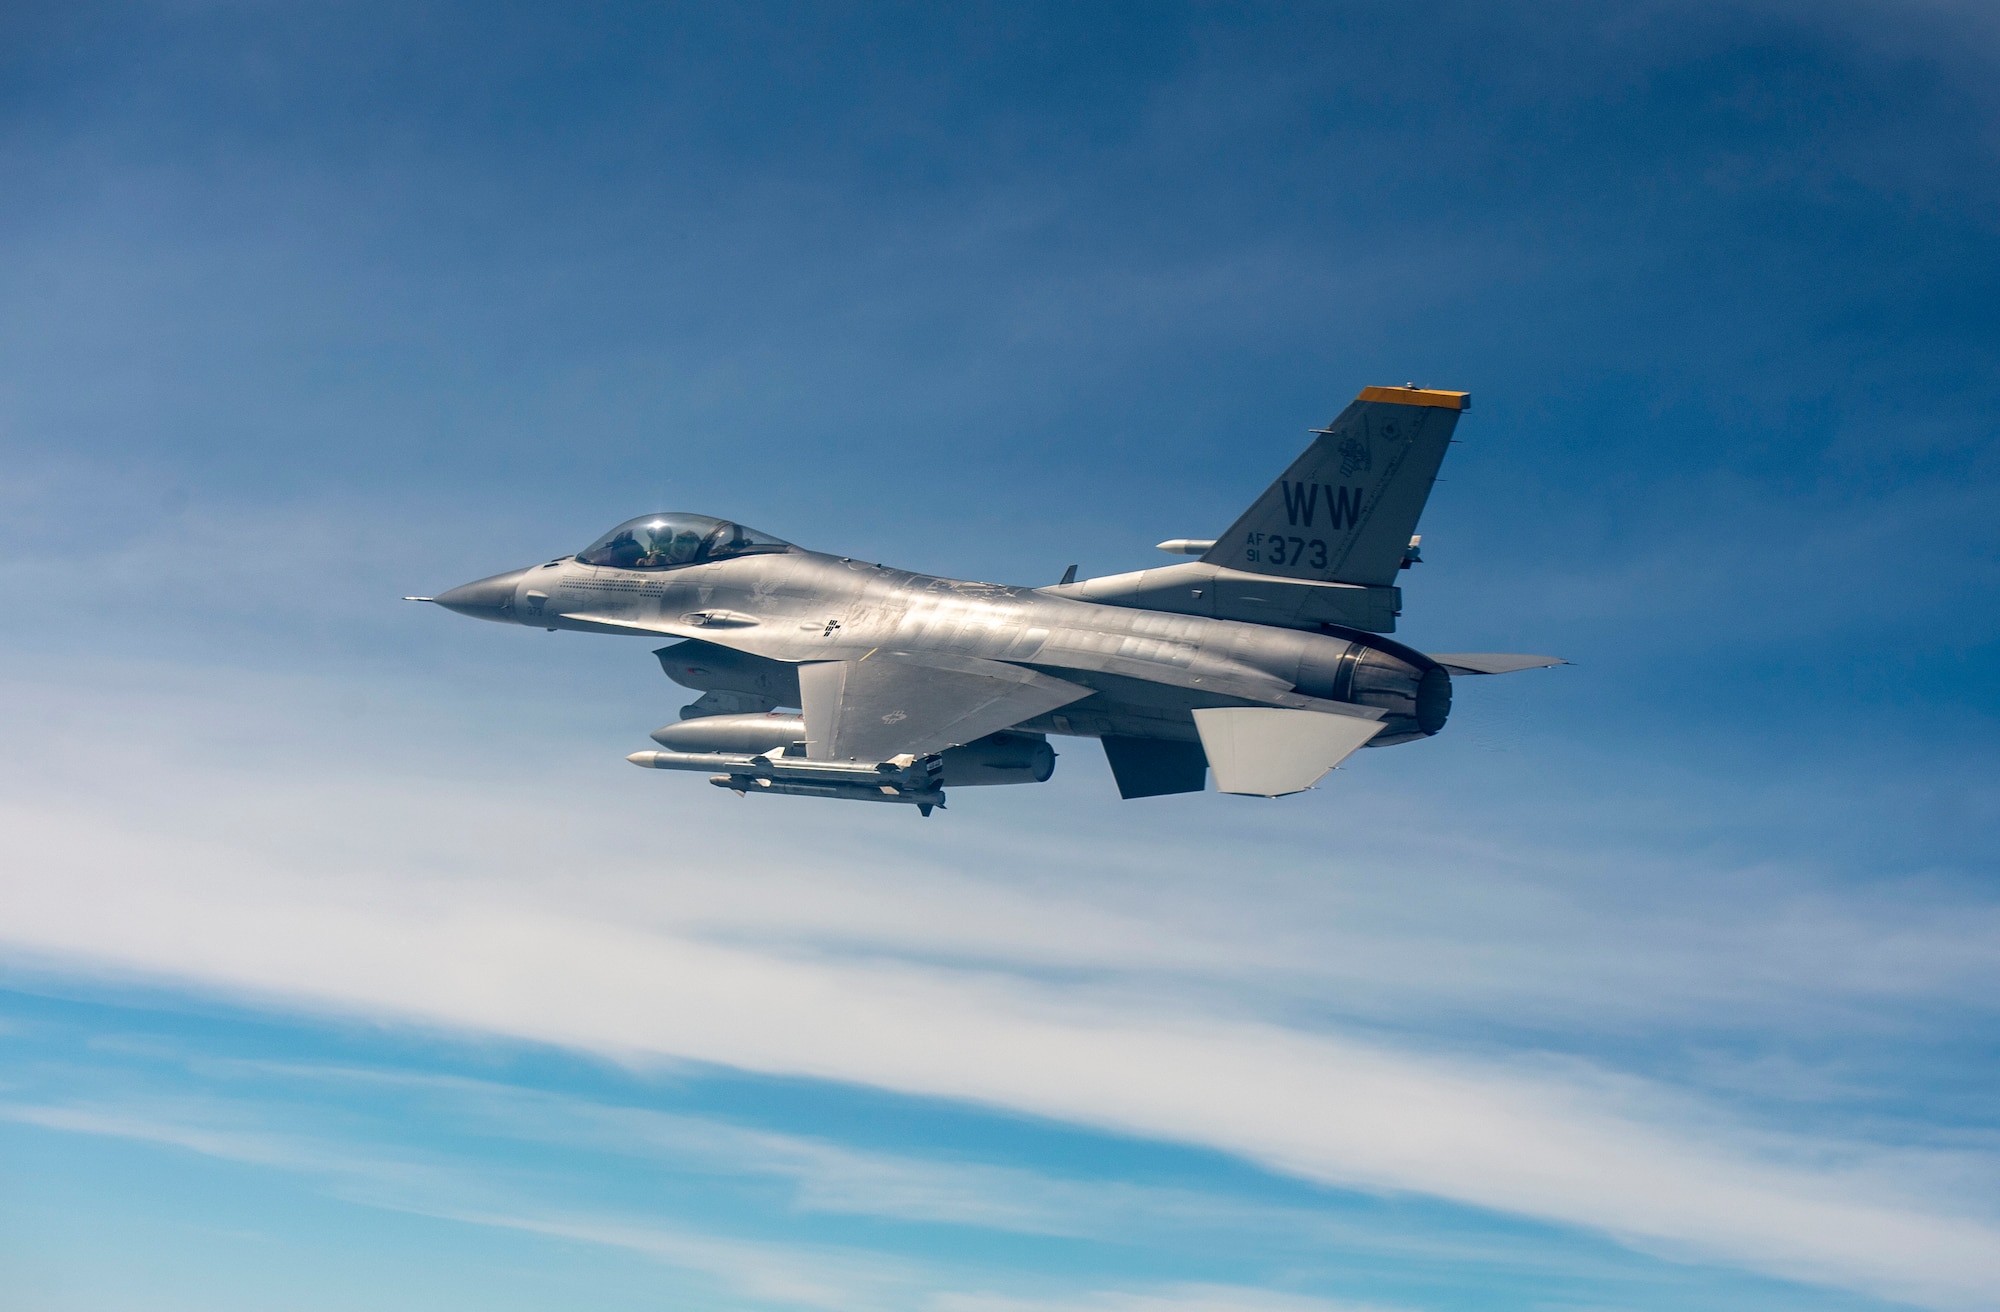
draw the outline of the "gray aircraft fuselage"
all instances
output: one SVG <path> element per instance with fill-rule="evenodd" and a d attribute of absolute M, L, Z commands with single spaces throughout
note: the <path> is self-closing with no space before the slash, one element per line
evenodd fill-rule
<path fill-rule="evenodd" d="M 856 660 L 884 651 L 981 658 L 1045 671 L 1094 690 L 1093 696 L 1016 727 L 1045 733 L 1196 741 L 1193 708 L 1244 705 L 1306 707 L 1318 700 L 1381 708 L 1386 723 L 1371 745 L 1408 741 L 1439 729 L 1449 705 L 1449 676 L 1432 675 L 1441 703 L 1419 724 L 1416 699 L 1425 674 L 1438 663 L 1381 635 L 1346 629 L 1313 632 L 1080 601 L 1048 590 L 939 578 L 794 548 L 790 551 L 650 570 L 603 568 L 564 558 L 470 583 L 440 595 L 436 602 L 462 614 L 535 627 L 700 640 L 703 647 L 663 661 L 677 681 L 695 689 L 765 695 L 784 706 L 799 706 L 796 664 Z"/>

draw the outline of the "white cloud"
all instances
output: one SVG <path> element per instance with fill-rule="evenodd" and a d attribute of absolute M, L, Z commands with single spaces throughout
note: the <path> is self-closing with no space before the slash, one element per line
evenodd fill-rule
<path fill-rule="evenodd" d="M 291 1169 L 324 1168 L 335 1162 L 297 1143 L 273 1136 L 134 1113 L 131 1109 L 81 1105 L 46 1105 L 11 1103 L 0 1105 L 0 1119 L 57 1130 L 137 1140 L 171 1146 L 232 1161 Z"/>
<path fill-rule="evenodd" d="M 1238 1286 L 1184 1285 L 1152 1289 L 1074 1289 L 1054 1298 L 952 1290 L 953 1277 L 925 1265 L 835 1246 L 747 1241 L 644 1215 L 576 1211 L 527 1200 L 519 1185 L 472 1164 L 410 1159 L 353 1137 L 351 1124 L 338 1140 L 299 1130 L 242 1129 L 268 1118 L 264 1106 L 236 1099 L 137 1097 L 118 1102 L 0 1104 L 0 1119 L 70 1132 L 138 1140 L 231 1161 L 319 1177 L 336 1196 L 375 1207 L 618 1249 L 706 1278 L 718 1288 L 756 1301 L 813 1309 L 920 1308 L 941 1312 L 1366 1312 L 1359 1306 Z M 1165 1191 L 1058 1181 L 1025 1172 L 853 1152 L 808 1139 L 746 1131 L 718 1122 L 613 1107 L 475 1081 L 365 1071 L 228 1063 L 238 1069 L 324 1080 L 381 1080 L 449 1093 L 462 1109 L 481 1105 L 552 1131 L 562 1119 L 594 1122 L 609 1145 L 624 1151 L 666 1138 L 677 1159 L 705 1158 L 710 1167 L 791 1175 L 810 1193 L 831 1185 L 836 1209 L 931 1222 L 995 1225 L 1049 1235 L 1103 1231 L 1102 1218 L 1086 1219 L 1089 1207 L 1149 1205 L 1152 1221 L 1197 1197 Z M 1273 1209 L 1248 1209 L 1238 1217 L 1212 1199 L 1203 1215 L 1178 1217 L 1184 1223 L 1304 1221 Z"/>
<path fill-rule="evenodd" d="M 260 1077 L 319 1085 L 377 1084 L 428 1097 L 444 1109 L 449 1122 L 526 1141 L 611 1152 L 626 1160 L 652 1159 L 677 1169 L 779 1178 L 793 1185 L 792 1205 L 802 1211 L 845 1213 L 1045 1235 L 1085 1236 L 1110 1234 L 1135 1211 L 1156 1222 L 1177 1211 L 1210 1225 L 1247 1210 L 1243 1223 L 1269 1224 L 1279 1209 L 1244 1209 L 1196 1193 L 1057 1179 L 1036 1172 L 963 1161 L 938 1161 L 896 1154 L 860 1151 L 821 1139 L 750 1128 L 726 1121 L 599 1102 L 456 1076 L 241 1060 L 199 1060 L 195 1070 L 224 1077 Z M 1294 1228 L 1321 1220 L 1312 1212 L 1284 1216 Z"/>
<path fill-rule="evenodd" d="M 294 1149 L 290 1164 L 271 1152 L 264 1163 L 310 1170 L 395 1159 L 397 1180 L 409 1181 L 417 1168 L 394 1154 L 355 1151 L 354 1104 L 343 1096 L 362 1087 L 397 1096 L 385 1114 L 398 1124 L 443 1123 L 460 1130 L 573 1150 L 564 1173 L 580 1179 L 592 1173 L 593 1153 L 615 1156 L 623 1168 L 647 1162 L 676 1175 L 777 1179 L 790 1185 L 792 1210 L 866 1216 L 929 1226 L 944 1225 L 1138 1245 L 1178 1245 L 1186 1238 L 1263 1252 L 1388 1256 L 1501 1270 L 1624 1278 L 1628 1268 L 1565 1244 L 1531 1244 L 1515 1233 L 1502 1241 L 1434 1221 L 1418 1229 L 1373 1211 L 1264 1203 L 1223 1192 L 1110 1179 L 1060 1176 L 955 1156 L 945 1159 L 857 1149 L 822 1139 L 451 1075 L 419 1071 L 196 1056 L 156 1043 L 146 1053 L 237 1092 L 207 1108 L 184 1098 L 164 1109 L 152 1098 L 114 1112 L 96 1103 L 60 1108 L 69 1127 L 172 1126 L 156 1139 L 190 1147 L 214 1127 L 240 1128 L 265 1118 L 272 1106 L 297 1105 L 292 1093 L 303 1090 L 347 1108 L 340 1131 L 346 1146 L 322 1152 L 300 1148 L 313 1137 L 293 1128 L 280 1139 Z M 95 1088 L 103 1081 L 78 1073 L 66 1085 Z M 539 1198 L 559 1187 L 552 1174 L 536 1187 Z M 254 1137 L 259 1145 L 281 1140 L 269 1132 Z"/>
<path fill-rule="evenodd" d="M 1103 1291 L 1079 1298 L 1029 1299 L 983 1294 L 944 1294 L 931 1301 L 932 1312 L 1379 1312 L 1382 1305 L 1327 1300 L 1254 1289 L 1204 1284 L 1184 1284 L 1147 1291 Z"/>
<path fill-rule="evenodd" d="M 687 929 L 637 922 L 578 879 L 492 882 L 399 869 L 329 875 L 246 856 L 227 840 L 120 833 L 104 816 L 8 808 L 0 822 L 15 838 L 18 873 L 0 889 L 0 931 L 20 955 L 256 998 L 267 1004 L 477 1030 L 599 1052 L 637 1063 L 685 1059 L 964 1100 L 1108 1129 L 1212 1146 L 1299 1177 L 1345 1187 L 1419 1193 L 1602 1231 L 1652 1247 L 1944 1306 L 1977 1306 L 2000 1277 L 2000 1231 L 1944 1201 L 1899 1196 L 1880 1156 L 1842 1143 L 1798 1144 L 1788 1163 L 1711 1124 L 1676 1123 L 1644 1085 L 1404 1052 L 1386 1044 L 1199 1008 L 1115 982 L 1053 983 L 992 970 L 714 940 Z"/>
<path fill-rule="evenodd" d="M 618 761 L 621 731 L 635 744 L 681 697 L 639 668 L 647 702 L 579 744 L 536 732 L 442 674 L 429 685 L 358 687 L 299 676 L 200 673 L 124 660 L 114 666 L 83 661 L 0 686 L 20 713 L 3 748 L 6 795 L 90 831 L 110 826 L 166 861 L 227 836 L 214 860 L 338 879 L 369 869 L 535 889 L 619 922 L 786 951 L 920 958 L 1177 993 L 1206 988 L 1203 1008 L 1300 1009 L 1382 1023 L 1476 1021 L 1550 1033 L 1581 1028 L 1618 1033 L 1668 1020 L 1714 1027 L 1784 1024 L 1795 1034 L 1854 1024 L 1885 1001 L 1915 1000 L 1984 1011 L 2000 993 L 2000 907 L 1943 889 L 1878 884 L 1832 894 L 1803 871 L 1766 864 L 1719 866 L 1606 840 L 1602 799 L 1536 801 L 1551 827 L 1594 835 L 1566 846 L 1495 828 L 1511 823 L 1505 781 L 1488 779 L 1495 801 L 1465 817 L 1374 777 L 1396 761 L 1372 761 L 1337 780 L 1337 797 L 1254 814 L 1201 798 L 1172 811 L 1119 809 L 1099 792 L 1091 745 L 1064 742 L 1064 767 L 1054 787 L 963 795 L 954 814 L 926 828 L 820 810 L 753 810 L 682 778 L 645 777 Z M 644 665 L 638 646 L 610 644 L 619 667 Z M 566 669 L 591 652 L 573 646 L 551 665 Z M 1397 824 L 1348 823 L 1387 813 Z M 1639 816 L 1641 838 L 1660 822 Z"/>
<path fill-rule="evenodd" d="M 242 1130 L 231 1124 L 256 1113 L 241 1103 L 183 1099 L 122 1104 L 0 1104 L 0 1119 L 71 1132 L 130 1139 L 182 1149 L 225 1160 L 321 1177 L 335 1195 L 370 1206 L 616 1248 L 706 1277 L 725 1289 L 755 1300 L 837 1311 L 907 1305 L 906 1293 L 920 1282 L 913 1267 L 850 1250 L 746 1241 L 660 1223 L 657 1219 L 567 1212 L 531 1206 L 475 1172 L 447 1162 L 410 1160 L 347 1141 L 336 1142 L 300 1134 Z"/>
<path fill-rule="evenodd" d="M 709 1277 L 725 1288 L 754 1299 L 835 1312 L 904 1305 L 906 1292 L 918 1277 L 909 1267 L 846 1251 L 728 1240 L 619 1218 L 438 1211 L 438 1217 L 622 1249 Z"/>
<path fill-rule="evenodd" d="M 1607 1232 L 1646 1247 L 1948 1306 L 1973 1305 L 2000 1274 L 1981 1150 L 1894 1155 L 1864 1141 L 1758 1134 L 1669 1088 L 1528 1051 L 1452 1057 L 1451 1023 L 1418 1039 L 1360 1038 L 1351 1020 L 1616 1027 L 1701 1015 L 1798 1019 L 1907 997 L 1942 1005 L 1992 992 L 2000 930 L 1991 906 L 1825 893 L 1770 869 L 1705 874 L 1662 856 L 1620 855 L 1622 902 L 1605 900 L 1602 855 L 1431 827 L 1412 798 L 1394 844 L 1362 832 L 1325 847 L 1326 806 L 1369 809 L 1365 776 L 1339 797 L 1253 814 L 1202 798 L 1175 812 L 1115 811 L 1073 789 L 967 799 L 964 813 L 932 821 L 810 804 L 764 809 L 626 770 L 594 740 L 581 746 L 503 723 L 441 681 L 367 689 L 382 709 L 363 718 L 326 714 L 351 689 L 300 676 L 198 673 L 126 662 L 115 671 L 82 663 L 7 688 L 21 713 L 0 757 L 12 870 L 0 887 L 0 939 L 17 961 L 228 993 L 276 1005 L 529 1038 L 650 1065 L 683 1059 L 944 1097 L 1222 1149 L 1301 1178 L 1347 1187 L 1419 1193 Z M 1001 1225 L 1023 1195 L 992 1176 L 970 1188 L 902 1167 L 775 1145 L 811 1206 L 956 1209 L 968 1223 Z M 1051 1214 L 1039 1203 L 1011 1223 L 1032 1230 Z"/>

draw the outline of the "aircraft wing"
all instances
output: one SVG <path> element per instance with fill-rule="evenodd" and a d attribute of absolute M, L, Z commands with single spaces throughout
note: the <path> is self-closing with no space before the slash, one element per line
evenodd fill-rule
<path fill-rule="evenodd" d="M 873 652 L 859 660 L 810 662 L 798 667 L 809 759 L 879 763 L 904 753 L 925 755 L 970 742 L 1089 695 L 1093 689 L 994 660 Z"/>
<path fill-rule="evenodd" d="M 1429 657 L 1454 675 L 1492 675 L 1569 664 L 1567 660 L 1553 656 L 1509 653 L 1431 653 Z"/>

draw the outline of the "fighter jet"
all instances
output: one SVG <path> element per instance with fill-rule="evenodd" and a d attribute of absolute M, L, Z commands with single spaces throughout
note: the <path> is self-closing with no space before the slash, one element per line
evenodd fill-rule
<path fill-rule="evenodd" d="M 1558 657 L 1486 653 L 1424 654 L 1389 637 L 1401 612 L 1400 573 L 1420 561 L 1416 526 L 1469 394 L 1411 386 L 1366 388 L 1219 538 L 1165 540 L 1160 549 L 1198 559 L 1136 572 L 1028 588 L 934 577 L 812 551 L 733 521 L 683 512 L 652 513 L 619 524 L 580 552 L 462 585 L 427 600 L 466 616 L 543 629 L 676 639 L 654 652 L 669 679 L 702 694 L 628 760 L 645 768 L 706 773 L 711 783 L 744 796 L 786 795 L 907 804 L 929 817 L 950 787 L 1046 782 L 1055 766 L 1050 734 L 1098 738 L 1124 799 L 1202 792 L 1211 773 L 1219 792 L 1271 797 L 1306 791 L 1357 749 L 1405 743 L 1439 733 L 1451 711 L 1453 675 L 1492 675 L 1564 664 Z"/>

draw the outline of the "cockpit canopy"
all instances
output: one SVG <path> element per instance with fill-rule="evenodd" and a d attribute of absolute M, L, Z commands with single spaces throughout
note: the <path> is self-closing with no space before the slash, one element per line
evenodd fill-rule
<path fill-rule="evenodd" d="M 644 516 L 620 524 L 576 556 L 580 563 L 611 568 L 642 570 L 694 564 L 745 555 L 785 552 L 795 549 L 787 542 L 738 524 L 705 516 L 671 512 Z"/>

